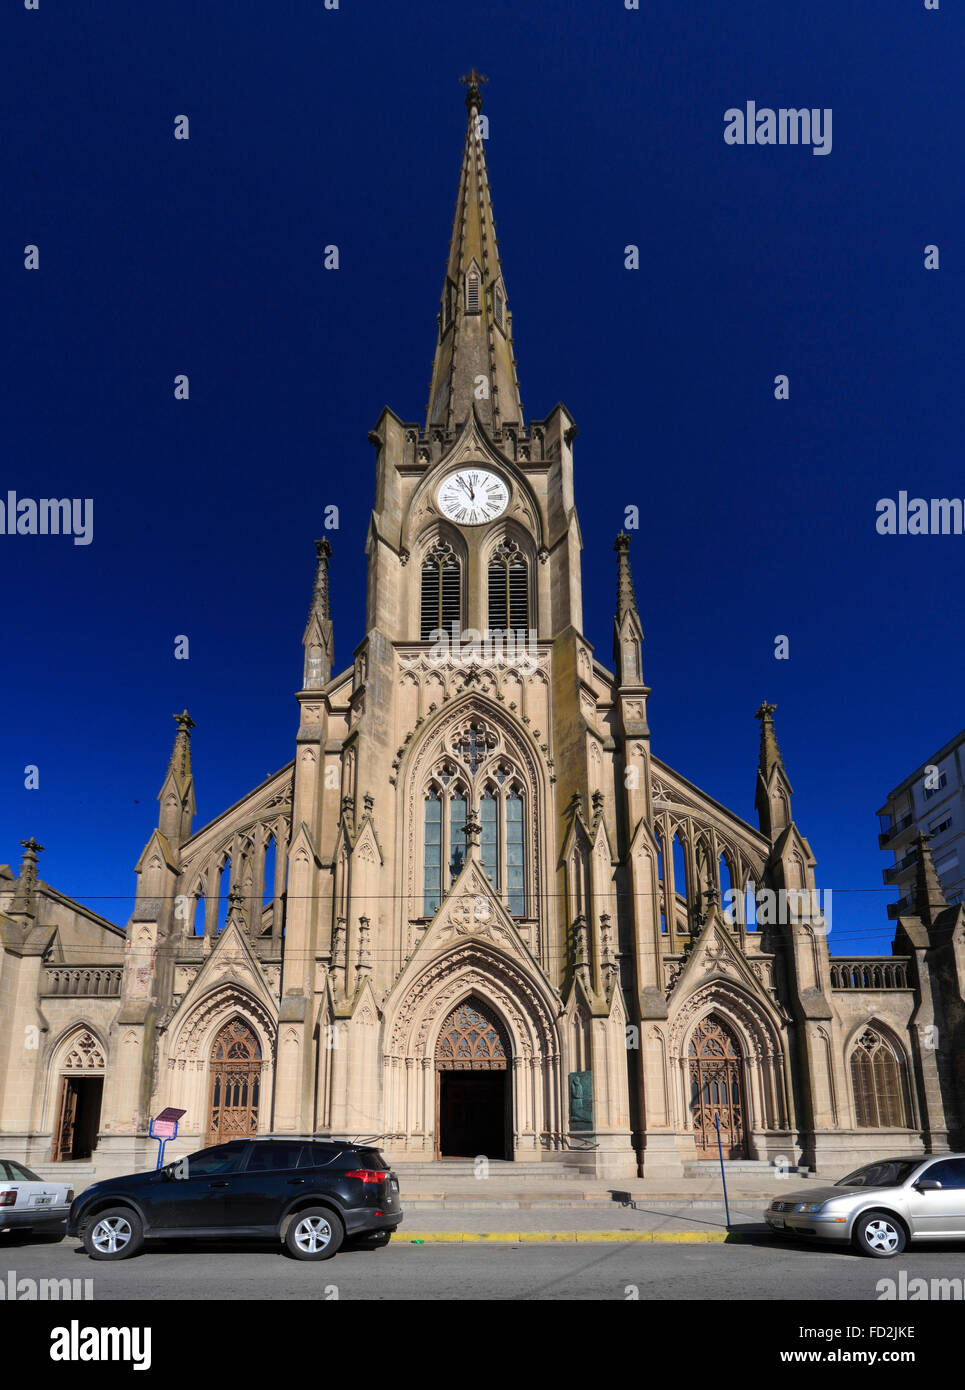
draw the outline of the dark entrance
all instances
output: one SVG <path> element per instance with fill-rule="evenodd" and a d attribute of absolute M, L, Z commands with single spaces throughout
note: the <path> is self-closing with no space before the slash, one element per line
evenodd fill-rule
<path fill-rule="evenodd" d="M 437 1090 L 436 1134 L 438 1156 L 472 1158 L 480 1156 L 496 1159 L 511 1157 L 511 1095 L 508 1082 L 508 1049 L 501 1028 L 478 999 L 470 998 L 455 1008 L 443 1025 L 436 1048 Z"/>
<path fill-rule="evenodd" d="M 58 1130 L 53 1155 L 54 1161 L 82 1160 L 90 1157 L 96 1145 L 99 1123 L 103 1085 L 103 1077 L 63 1076 L 61 1082 L 61 1089 Z"/>
<path fill-rule="evenodd" d="M 482 1155 L 494 1159 L 504 1159 L 506 1155 L 506 1071 L 440 1071 L 440 1129 L 439 1148 L 440 1156 L 473 1158 Z"/>

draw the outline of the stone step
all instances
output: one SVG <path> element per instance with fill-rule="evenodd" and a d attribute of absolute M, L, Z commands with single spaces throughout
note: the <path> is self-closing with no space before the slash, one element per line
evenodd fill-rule
<path fill-rule="evenodd" d="M 77 1161 L 55 1162 L 46 1161 L 41 1163 L 29 1163 L 25 1165 L 37 1174 L 38 1178 L 52 1182 L 65 1183 L 76 1187 L 80 1184 L 86 1187 L 94 1181 L 94 1163 L 89 1161 Z"/>
<path fill-rule="evenodd" d="M 553 1183 L 581 1178 L 580 1168 L 573 1166 L 530 1163 L 519 1164 L 505 1163 L 489 1163 L 485 1177 L 477 1177 L 475 1168 L 471 1163 L 451 1167 L 444 1163 L 430 1164 L 390 1163 L 390 1167 L 400 1178 L 407 1181 L 429 1179 L 436 1183 L 467 1182 L 502 1180 L 530 1183 Z"/>
<path fill-rule="evenodd" d="M 760 1176 L 773 1180 L 780 1166 L 769 1160 L 756 1160 L 737 1159 L 724 1161 L 725 1176 Z M 720 1160 L 690 1160 L 683 1163 L 684 1177 L 705 1178 L 720 1177 Z M 804 1176 L 809 1170 L 801 1168 L 784 1169 L 792 1175 Z"/>

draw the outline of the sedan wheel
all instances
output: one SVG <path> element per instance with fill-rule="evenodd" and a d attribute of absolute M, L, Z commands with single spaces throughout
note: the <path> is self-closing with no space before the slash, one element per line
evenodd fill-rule
<path fill-rule="evenodd" d="M 86 1229 L 83 1238 L 85 1250 L 92 1259 L 103 1260 L 117 1260 L 127 1258 L 136 1253 L 143 1243 L 141 1222 L 135 1212 L 128 1209 L 115 1209 L 103 1212 L 91 1220 Z"/>
<path fill-rule="evenodd" d="M 869 1212 L 860 1217 L 855 1225 L 854 1240 L 859 1250 L 866 1255 L 878 1258 L 887 1258 L 897 1255 L 905 1248 L 907 1241 L 904 1229 L 896 1219 L 883 1212 Z"/>
<path fill-rule="evenodd" d="M 298 1259 L 315 1261 L 329 1259 L 339 1250 L 344 1238 L 344 1228 L 338 1217 L 326 1208 L 317 1207 L 302 1211 L 293 1217 L 286 1232 L 285 1243 L 289 1252 Z"/>

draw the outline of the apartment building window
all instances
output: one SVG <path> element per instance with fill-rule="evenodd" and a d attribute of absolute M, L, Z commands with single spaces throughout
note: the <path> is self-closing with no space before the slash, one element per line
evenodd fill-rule
<path fill-rule="evenodd" d="M 947 785 L 947 775 L 944 770 L 940 773 L 936 786 L 931 786 L 926 783 L 924 787 L 924 800 L 930 799 Z"/>

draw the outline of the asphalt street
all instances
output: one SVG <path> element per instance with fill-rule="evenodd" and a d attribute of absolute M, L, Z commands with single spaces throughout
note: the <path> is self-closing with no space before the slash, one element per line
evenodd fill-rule
<path fill-rule="evenodd" d="M 413 1245 L 402 1234 L 382 1249 L 345 1249 L 332 1260 L 315 1264 L 294 1261 L 272 1245 L 243 1242 L 229 1244 L 165 1243 L 149 1247 L 141 1256 L 114 1264 L 89 1261 L 75 1240 L 56 1245 L 0 1243 L 0 1278 L 7 1286 L 9 1270 L 19 1278 L 92 1280 L 93 1300 L 315 1299 L 368 1300 L 727 1300 L 878 1300 L 880 1279 L 914 1278 L 965 1280 L 965 1244 L 912 1250 L 893 1260 L 873 1260 L 851 1252 L 784 1244 L 766 1235 L 745 1232 L 740 1243 L 683 1245 L 623 1243 Z"/>

